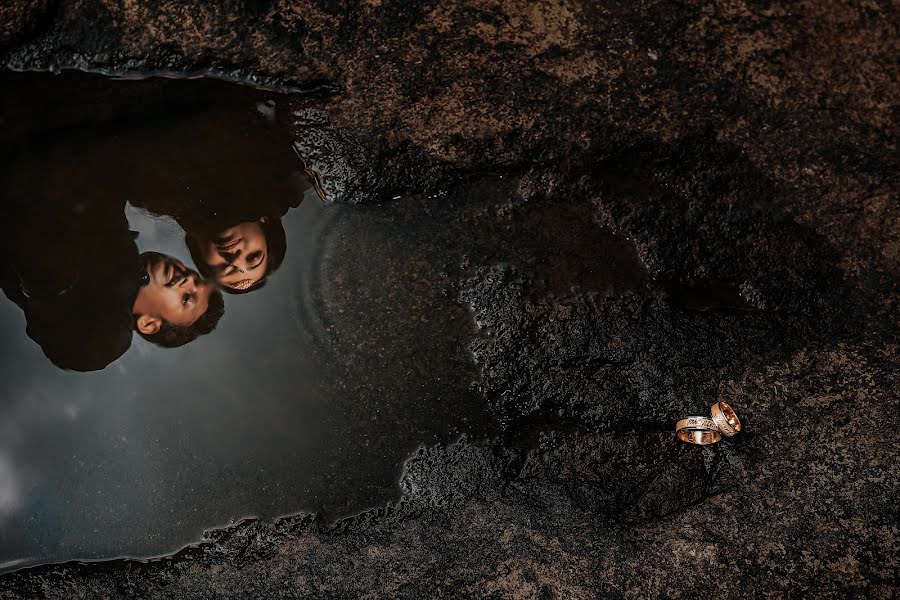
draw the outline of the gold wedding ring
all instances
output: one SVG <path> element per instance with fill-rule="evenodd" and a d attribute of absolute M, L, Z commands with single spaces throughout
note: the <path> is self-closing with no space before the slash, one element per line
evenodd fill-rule
<path fill-rule="evenodd" d="M 675 428 L 677 437 L 683 442 L 699 445 L 707 445 L 716 443 L 721 440 L 721 434 L 714 421 L 710 418 L 695 416 L 691 416 L 677 422 Z"/>
<path fill-rule="evenodd" d="M 741 431 L 741 424 L 734 410 L 725 401 L 719 401 L 711 406 L 711 416 L 716 428 L 723 434 L 728 437 L 732 437 Z"/>

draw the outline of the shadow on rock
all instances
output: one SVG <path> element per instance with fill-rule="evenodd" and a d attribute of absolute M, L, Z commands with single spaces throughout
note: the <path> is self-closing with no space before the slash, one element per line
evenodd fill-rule
<path fill-rule="evenodd" d="M 528 204 L 565 203 L 567 198 L 579 198 L 585 224 L 560 237 L 560 248 L 588 247 L 611 229 L 633 241 L 648 276 L 616 291 L 599 280 L 581 276 L 576 287 L 563 283 L 551 287 L 533 260 L 489 261 L 473 265 L 460 291 L 460 299 L 470 306 L 479 331 L 469 347 L 480 370 L 479 391 L 504 426 L 506 443 L 527 453 L 521 474 L 528 482 L 521 485 L 555 505 L 565 497 L 585 510 L 643 522 L 671 514 L 728 487 L 716 466 L 724 461 L 743 466 L 755 457 L 741 437 L 704 449 L 677 444 L 670 430 L 675 421 L 688 415 L 704 415 L 718 398 L 732 401 L 721 384 L 749 369 L 788 359 L 800 350 L 836 339 L 845 328 L 842 321 L 853 308 L 853 299 L 834 290 L 841 286 L 834 249 L 824 239 L 794 221 L 784 208 L 787 195 L 731 149 L 690 141 L 670 146 L 645 146 L 579 169 L 566 169 L 550 181 L 523 178 L 510 212 L 523 211 Z M 554 269 L 567 273 L 592 273 L 598 258 L 580 251 L 562 252 Z M 735 300 L 723 301 L 722 289 Z"/>

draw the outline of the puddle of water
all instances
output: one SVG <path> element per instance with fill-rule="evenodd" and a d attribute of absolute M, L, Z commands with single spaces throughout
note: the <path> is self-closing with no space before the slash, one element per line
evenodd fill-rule
<path fill-rule="evenodd" d="M 158 80 L 119 82 L 76 74 L 4 74 L 0 118 L 15 125 L 3 130 L 3 250 L 0 279 L 6 298 L 0 305 L 0 560 L 6 569 L 49 561 L 161 555 L 198 540 L 203 530 L 249 516 L 265 518 L 302 511 L 319 511 L 331 519 L 397 498 L 396 482 L 404 458 L 419 445 L 493 433 L 490 420 L 471 383 L 478 377 L 466 350 L 476 325 L 453 291 L 475 264 L 509 263 L 529 273 L 533 298 L 571 293 L 572 287 L 612 291 L 644 285 L 632 246 L 590 223 L 590 208 L 574 202 L 555 205 L 515 201 L 516 179 L 485 177 L 439 198 L 416 197 L 370 207 L 323 205 L 304 181 L 279 115 L 288 114 L 286 97 L 217 82 Z M 161 347 L 132 332 L 133 297 L 158 283 L 206 289 L 195 269 L 226 281 L 238 263 L 237 279 L 255 278 L 245 293 L 208 292 L 207 306 L 225 306 L 214 327 L 177 348 Z M 252 238 L 263 236 L 266 277 L 253 277 Z M 186 266 L 151 260 L 149 273 L 138 256 L 147 250 L 173 256 Z M 239 222 L 257 227 L 216 237 Z M 226 253 L 225 271 L 215 270 Z"/>

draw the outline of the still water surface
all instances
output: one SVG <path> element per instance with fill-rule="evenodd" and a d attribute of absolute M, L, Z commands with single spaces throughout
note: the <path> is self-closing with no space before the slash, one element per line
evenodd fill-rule
<path fill-rule="evenodd" d="M 581 203 L 552 206 L 515 200 L 517 181 L 489 176 L 437 197 L 416 196 L 380 206 L 328 206 L 309 187 L 288 137 L 290 114 L 286 97 L 217 82 L 156 80 L 119 82 L 79 74 L 1 74 L 4 235 L 0 308 L 0 570 L 59 560 L 161 555 L 200 539 L 203 531 L 248 516 L 268 517 L 315 510 L 332 519 L 395 499 L 402 460 L 419 445 L 491 434 L 490 420 L 476 389 L 477 373 L 467 349 L 477 327 L 454 291 L 478 264 L 508 263 L 532 272 L 533 293 L 567 293 L 575 285 L 614 292 L 644 286 L 643 272 L 631 246 L 593 224 Z M 134 295 L 152 287 L 140 255 L 151 250 L 184 262 L 184 271 L 159 267 L 166 285 L 225 281 L 206 258 L 219 259 L 255 234 L 215 236 L 240 223 L 257 224 L 267 242 L 267 273 L 247 289 L 211 291 L 225 309 L 212 328 L 176 348 L 162 347 L 121 326 L 120 308 L 130 320 Z M 239 278 L 254 271 L 248 261 Z"/>

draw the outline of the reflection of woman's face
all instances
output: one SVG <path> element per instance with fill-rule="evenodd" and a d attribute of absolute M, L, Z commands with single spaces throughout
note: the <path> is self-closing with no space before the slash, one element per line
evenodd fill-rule
<path fill-rule="evenodd" d="M 247 290 L 265 277 L 267 269 L 268 250 L 266 237 L 261 227 L 261 220 L 253 222 L 244 222 L 220 232 L 211 239 L 201 239 L 200 244 L 202 258 L 222 286 L 237 290 Z"/>

